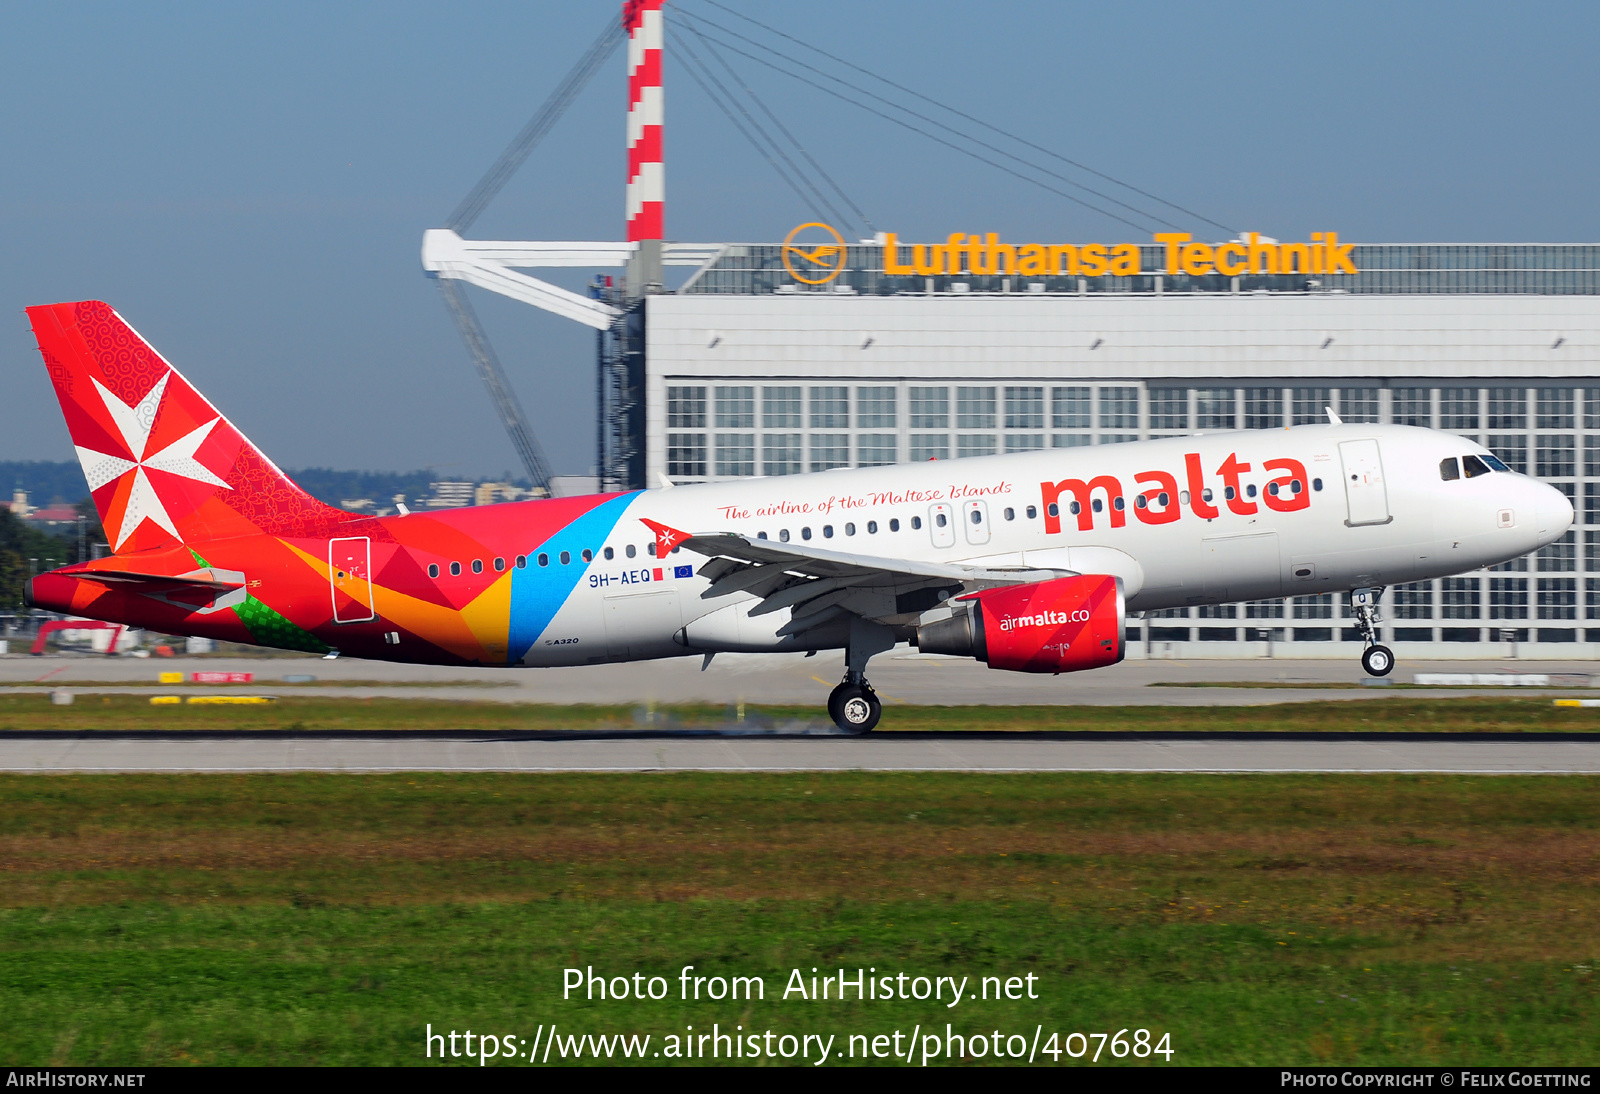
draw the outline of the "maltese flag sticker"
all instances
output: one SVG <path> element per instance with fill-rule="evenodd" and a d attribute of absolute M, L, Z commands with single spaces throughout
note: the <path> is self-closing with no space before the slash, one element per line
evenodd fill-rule
<path fill-rule="evenodd" d="M 646 518 L 640 518 L 643 523 L 654 532 L 656 539 L 656 557 L 661 558 L 690 538 L 688 534 Z"/>

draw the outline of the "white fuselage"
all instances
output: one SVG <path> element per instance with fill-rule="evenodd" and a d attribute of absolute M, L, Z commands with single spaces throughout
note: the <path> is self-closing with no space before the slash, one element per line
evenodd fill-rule
<path fill-rule="evenodd" d="M 1562 536 L 1573 521 L 1570 501 L 1553 487 L 1512 471 L 1443 478 L 1440 462 L 1486 452 L 1481 446 L 1452 435 L 1403 426 L 1317 425 L 1248 431 L 684 486 L 641 493 L 633 500 L 523 663 L 534 665 L 577 664 L 721 650 L 808 649 L 775 633 L 789 617 L 786 610 L 750 619 L 737 609 L 745 594 L 704 601 L 699 557 L 684 549 L 656 560 L 643 517 L 695 534 L 730 532 L 884 559 L 970 563 L 1112 574 L 1122 579 L 1129 611 L 1335 592 L 1449 576 L 1519 557 Z"/>

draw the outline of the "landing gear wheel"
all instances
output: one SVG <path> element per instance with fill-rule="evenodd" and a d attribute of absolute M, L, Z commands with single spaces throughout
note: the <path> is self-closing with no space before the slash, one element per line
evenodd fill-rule
<path fill-rule="evenodd" d="M 882 704 L 872 689 L 865 685 L 846 682 L 836 687 L 830 695 L 828 705 L 829 714 L 836 725 L 845 732 L 859 734 L 871 731 L 881 718 Z"/>
<path fill-rule="evenodd" d="M 1364 670 L 1370 675 L 1376 677 L 1387 676 L 1393 669 L 1395 665 L 1395 656 L 1388 647 L 1381 645 L 1374 645 L 1369 647 L 1362 653 L 1361 660 Z"/>

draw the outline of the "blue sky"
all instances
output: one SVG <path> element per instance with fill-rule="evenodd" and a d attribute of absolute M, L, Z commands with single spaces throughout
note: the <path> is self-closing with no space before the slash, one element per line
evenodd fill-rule
<path fill-rule="evenodd" d="M 616 2 L 12 5 L 0 49 L 0 305 L 0 459 L 71 459 L 70 445 L 21 311 L 28 304 L 89 297 L 108 299 L 279 463 L 476 475 L 516 468 L 515 458 L 417 256 L 422 230 L 439 225 L 616 10 Z M 1600 4 L 1220 4 L 752 2 L 739 9 L 865 67 L 1224 223 L 1288 239 L 1331 228 L 1348 241 L 1600 241 L 1593 58 Z M 878 226 L 914 239 L 982 229 L 1010 239 L 1140 239 L 1134 231 L 733 56 L 731 62 Z M 479 238 L 620 239 L 625 77 L 619 53 L 472 231 Z M 787 190 L 689 79 L 669 49 L 667 68 L 667 235 L 692 241 L 774 240 L 814 211 Z M 587 329 L 475 291 L 473 297 L 555 468 L 580 473 L 592 462 L 593 334 Z M 681 0 L 685 11 L 739 26 L 704 0 Z"/>

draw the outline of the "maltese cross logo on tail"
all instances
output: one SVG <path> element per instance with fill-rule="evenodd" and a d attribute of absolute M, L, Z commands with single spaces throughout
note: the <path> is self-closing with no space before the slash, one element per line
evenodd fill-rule
<path fill-rule="evenodd" d="M 146 518 L 178 540 L 182 540 L 157 485 L 165 475 L 227 488 L 231 485 L 196 460 L 196 453 L 221 418 L 216 416 L 154 453 L 145 452 L 170 378 L 170 371 L 135 405 L 128 405 L 96 379 L 93 384 L 120 434 L 122 452 L 106 452 L 75 446 L 92 494 L 115 481 L 114 499 L 107 510 L 108 526 L 115 520 L 113 551 L 118 550 Z"/>
<path fill-rule="evenodd" d="M 656 539 L 656 557 L 663 557 L 690 537 L 689 534 L 651 520 L 646 518 L 640 518 L 642 522 L 654 532 Z"/>

